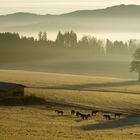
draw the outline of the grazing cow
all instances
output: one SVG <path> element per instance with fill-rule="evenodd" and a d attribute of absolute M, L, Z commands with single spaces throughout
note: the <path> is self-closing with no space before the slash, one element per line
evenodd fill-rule
<path fill-rule="evenodd" d="M 82 115 L 81 114 L 80 112 L 76 112 L 76 116 L 78 117 Z"/>
<path fill-rule="evenodd" d="M 56 110 L 54 111 L 58 114 L 56 115 L 63 115 L 63 111 L 61 110 Z"/>
<path fill-rule="evenodd" d="M 88 120 L 88 118 L 92 115 L 88 114 L 83 114 L 79 112 L 76 112 L 76 116 L 79 117 L 81 117 L 82 120 Z"/>
<path fill-rule="evenodd" d="M 120 113 L 119 113 L 115 113 L 114 115 L 116 119 L 118 115 L 119 119 L 122 114 Z"/>
<path fill-rule="evenodd" d="M 76 111 L 75 110 L 71 110 L 71 115 L 75 115 Z"/>
<path fill-rule="evenodd" d="M 80 114 L 81 118 L 84 120 L 88 120 L 88 118 L 92 115 L 88 114 Z"/>
<path fill-rule="evenodd" d="M 92 116 L 97 114 L 99 111 L 97 110 L 92 110 Z"/>
<path fill-rule="evenodd" d="M 91 118 L 91 114 L 87 114 L 86 116 L 85 114 L 85 119 L 88 120 L 89 118 L 90 116 Z"/>
<path fill-rule="evenodd" d="M 110 115 L 103 114 L 105 115 L 102 116 L 106 118 L 106 120 L 110 120 L 111 119 Z"/>

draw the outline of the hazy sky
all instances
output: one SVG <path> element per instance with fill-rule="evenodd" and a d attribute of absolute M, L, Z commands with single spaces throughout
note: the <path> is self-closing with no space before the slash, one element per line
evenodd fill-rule
<path fill-rule="evenodd" d="M 56 14 L 65 13 L 77 10 L 92 9 L 104 8 L 109 6 L 123 4 L 136 4 L 140 5 L 140 0 L 0 0 L 0 15 L 3 14 L 5 14 L 17 12 L 29 12 L 41 14 Z"/>

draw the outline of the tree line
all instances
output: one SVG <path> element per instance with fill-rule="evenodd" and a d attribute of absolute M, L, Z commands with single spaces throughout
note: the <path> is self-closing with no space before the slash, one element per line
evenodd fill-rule
<path fill-rule="evenodd" d="M 140 46 L 137 40 L 129 40 L 128 42 L 118 41 L 110 41 L 108 38 L 106 41 L 98 39 L 89 35 L 85 35 L 79 40 L 77 39 L 77 35 L 76 33 L 72 31 L 63 33 L 59 31 L 58 33 L 55 41 L 49 40 L 48 40 L 46 32 L 39 32 L 38 37 L 38 39 L 36 39 L 32 37 L 21 36 L 17 33 L 12 33 L 8 32 L 4 33 L 0 33 L 0 47 L 11 47 L 13 46 L 18 47 L 22 46 L 23 47 L 44 47 L 71 48 L 77 48 L 82 49 L 80 48 L 87 49 L 92 49 L 90 50 L 94 53 L 92 54 L 104 54 L 108 55 L 113 54 L 130 54 L 134 53 L 136 49 Z"/>
<path fill-rule="evenodd" d="M 35 48 L 44 47 L 55 48 L 56 46 L 59 50 L 59 48 L 63 48 L 61 50 L 64 48 L 72 48 L 73 50 L 76 48 L 80 49 L 89 50 L 93 53 L 92 54 L 112 55 L 129 54 L 133 54 L 133 60 L 130 65 L 130 71 L 138 73 L 138 79 L 140 82 L 140 46 L 137 40 L 129 40 L 128 42 L 118 41 L 110 41 L 108 38 L 106 41 L 100 40 L 94 37 L 84 35 L 80 40 L 77 39 L 77 35 L 75 32 L 71 31 L 70 32 L 66 32 L 64 33 L 58 32 L 57 36 L 55 41 L 48 40 L 47 37 L 47 33 L 45 32 L 39 32 L 38 37 L 38 39 L 36 39 L 32 37 L 21 36 L 17 33 L 12 33 L 8 32 L 4 33 L 0 33 L 0 49 L 5 48 L 14 50 L 13 47 L 23 47 L 21 48 L 37 47 Z"/>

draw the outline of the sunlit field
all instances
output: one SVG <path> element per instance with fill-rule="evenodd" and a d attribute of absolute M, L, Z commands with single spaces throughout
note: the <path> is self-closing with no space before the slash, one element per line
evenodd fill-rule
<path fill-rule="evenodd" d="M 14 98 L 1 99 L 0 110 L 0 135 L 1 139 L 8 140 L 27 140 L 25 139 L 34 140 L 41 140 L 45 139 L 50 140 L 76 140 L 80 139 L 85 140 L 101 140 L 105 140 L 109 139 L 114 140 L 140 140 L 140 95 L 139 82 L 127 79 L 121 79 L 106 77 L 79 76 L 75 75 L 60 74 L 52 73 L 30 72 L 24 71 L 4 70 L 0 70 L 0 77 L 1 81 L 6 82 L 16 83 L 23 84 L 27 86 L 25 90 L 25 97 L 13 99 Z M 71 110 L 79 111 L 84 114 L 91 114 L 92 109 L 100 111 L 95 115 L 88 118 L 88 120 L 83 120 L 75 115 L 71 115 Z M 111 120 L 107 120 L 102 116 L 105 114 L 110 115 Z M 61 115 L 56 113 L 55 110 L 61 110 L 65 114 Z M 121 113 L 121 116 L 116 118 L 114 117 L 114 113 Z"/>

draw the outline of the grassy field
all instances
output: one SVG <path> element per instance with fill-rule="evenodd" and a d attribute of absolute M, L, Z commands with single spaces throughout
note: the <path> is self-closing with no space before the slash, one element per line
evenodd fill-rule
<path fill-rule="evenodd" d="M 0 138 L 3 140 L 45 140 L 43 139 L 52 140 L 76 140 L 80 139 L 85 140 L 110 140 L 139 140 L 140 138 L 140 87 L 139 89 L 140 83 L 138 82 L 126 79 L 121 79 L 105 77 L 95 77 L 85 76 L 69 75 L 50 73 L 29 72 L 23 71 L 0 70 L 0 77 L 1 81 L 24 84 L 28 87 L 25 90 L 25 94 L 27 97 L 30 96 L 33 98 L 15 99 L 20 101 L 12 100 L 11 104 L 8 104 L 9 99 L 1 102 L 0 109 Z M 103 111 L 88 120 L 82 120 L 79 118 L 70 115 L 70 110 L 72 109 L 79 111 L 83 113 L 91 113 L 91 109 L 98 109 Z M 54 109 L 59 109 L 64 111 L 64 116 L 59 116 L 55 113 Z M 111 115 L 111 120 L 105 120 L 102 112 L 106 112 L 106 113 Z M 124 114 L 121 117 L 116 119 L 114 117 L 113 112 L 122 113 Z"/>

